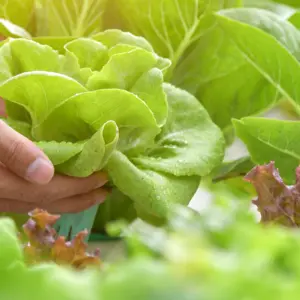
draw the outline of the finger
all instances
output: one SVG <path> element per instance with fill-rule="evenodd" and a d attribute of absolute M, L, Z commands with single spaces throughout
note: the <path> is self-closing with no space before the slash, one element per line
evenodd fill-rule
<path fill-rule="evenodd" d="M 49 204 L 46 208 L 47 211 L 51 213 L 61 214 L 62 213 L 76 213 L 81 212 L 95 205 L 103 203 L 106 199 L 108 195 L 108 191 L 103 188 L 99 188 L 99 189 L 92 191 L 88 193 L 72 197 L 59 200 L 56 201 Z"/>
<path fill-rule="evenodd" d="M 0 120 L 0 161 L 10 170 L 14 173 L 30 182 L 40 184 L 48 184 L 54 175 L 54 167 L 44 153 L 33 143 L 22 135 L 15 131 L 4 122 Z"/>
<path fill-rule="evenodd" d="M 29 183 L 15 175 L 8 170 L 0 166 L 0 197 L 5 198 L 18 200 L 27 202 L 47 204 L 56 200 L 70 197 L 81 194 L 84 194 L 103 186 L 108 180 L 107 175 L 102 172 L 96 173 L 86 178 L 77 178 L 59 175 L 55 175 L 49 184 L 43 185 L 37 185 Z"/>
<path fill-rule="evenodd" d="M 30 203 L 17 200 L 0 198 L 0 212 L 26 214 L 36 208 L 41 208 L 46 210 L 50 213 L 75 213 L 83 211 L 89 208 L 94 205 L 103 203 L 108 195 L 108 191 L 102 188 L 83 195 L 76 196 L 59 200 L 54 202 L 49 205 L 38 206 L 34 203 Z"/>
<path fill-rule="evenodd" d="M 6 110 L 4 101 L 0 98 L 0 117 L 4 117 L 8 116 L 6 114 Z"/>

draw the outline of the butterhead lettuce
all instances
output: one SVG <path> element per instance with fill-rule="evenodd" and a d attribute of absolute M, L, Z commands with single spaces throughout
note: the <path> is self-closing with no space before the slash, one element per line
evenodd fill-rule
<path fill-rule="evenodd" d="M 170 65 L 170 61 L 155 54 L 151 46 L 145 39 L 117 30 L 109 30 L 98 34 L 92 38 L 78 38 L 66 43 L 60 53 L 49 46 L 28 39 L 10 39 L 0 49 L 0 96 L 6 101 L 9 125 L 35 142 L 50 158 L 58 172 L 69 176 L 84 177 L 103 169 L 108 173 L 113 190 L 101 213 L 102 205 L 99 210 L 97 224 L 104 223 L 111 218 L 133 218 L 137 216 L 150 222 L 159 222 L 165 218 L 171 203 L 188 204 L 199 185 L 200 177 L 208 174 L 222 160 L 224 143 L 221 132 L 195 97 L 184 91 L 164 82 L 164 74 Z M 98 208 L 94 207 L 77 215 L 64 215 L 59 222 L 60 234 L 67 235 L 72 227 L 73 234 L 85 228 L 91 228 Z"/>

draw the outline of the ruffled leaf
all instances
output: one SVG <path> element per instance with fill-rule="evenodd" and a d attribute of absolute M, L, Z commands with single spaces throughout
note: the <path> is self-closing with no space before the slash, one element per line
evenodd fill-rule
<path fill-rule="evenodd" d="M 33 71 L 31 72 L 25 72 L 11 78 L 3 83 L 0 87 L 0 95 L 7 103 L 7 111 L 9 116 L 17 120 L 24 121 L 28 120 L 27 115 L 24 111 L 24 108 L 29 115 L 33 126 L 32 130 L 33 136 L 37 139 L 43 139 L 43 137 L 39 135 L 39 126 L 45 121 L 48 116 L 54 109 L 58 105 L 62 102 L 75 94 L 87 91 L 81 84 L 69 77 L 58 73 L 41 71 Z M 11 102 L 17 105 L 10 106 Z"/>
<path fill-rule="evenodd" d="M 159 130 L 152 112 L 142 100 L 133 94 L 124 90 L 116 89 L 105 89 L 78 94 L 70 98 L 54 110 L 53 112 L 42 125 L 41 130 L 43 137 L 52 138 L 58 140 L 62 140 L 71 133 L 78 139 L 87 139 L 91 132 L 95 132 L 108 121 L 113 120 L 118 126 L 120 130 L 120 140 L 117 148 L 127 151 L 134 148 L 147 146 L 149 142 L 153 141 Z M 56 121 L 64 119 L 64 123 L 60 123 Z M 48 128 L 51 128 L 51 132 L 48 132 Z"/>
<path fill-rule="evenodd" d="M 276 223 L 290 227 L 298 227 L 300 223 L 300 168 L 296 168 L 296 183 L 291 186 L 286 185 L 281 178 L 278 171 L 275 167 L 275 163 L 273 162 L 268 164 L 255 167 L 246 175 L 245 179 L 251 183 L 252 183 L 256 190 L 258 197 L 253 202 L 257 207 L 261 215 L 261 221 L 264 223 Z"/>
<path fill-rule="evenodd" d="M 148 168 L 136 166 L 132 161 L 119 151 L 115 151 L 112 155 L 106 167 L 110 177 L 115 186 L 125 195 L 132 199 L 138 212 L 138 216 L 145 219 L 145 215 L 149 222 L 152 222 L 152 217 L 157 218 L 164 218 L 167 216 L 170 206 L 175 203 L 188 204 L 199 186 L 200 178 L 197 176 L 186 176 L 178 177 L 170 174 L 154 171 Z"/>
<path fill-rule="evenodd" d="M 166 93 L 169 106 L 168 119 L 160 134 L 156 139 L 155 145 L 146 154 L 132 158 L 132 162 L 140 166 L 158 171 L 169 173 L 178 176 L 195 175 L 202 176 L 206 175 L 211 171 L 213 167 L 221 163 L 223 157 L 225 144 L 222 133 L 218 127 L 213 124 L 209 116 L 197 99 L 190 94 L 171 85 L 165 83 L 164 88 Z"/>

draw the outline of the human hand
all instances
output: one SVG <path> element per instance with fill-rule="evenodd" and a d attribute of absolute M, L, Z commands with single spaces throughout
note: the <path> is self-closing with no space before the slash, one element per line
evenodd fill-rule
<path fill-rule="evenodd" d="M 5 117 L 6 115 L 5 105 L 4 101 L 0 98 L 0 117 Z"/>
<path fill-rule="evenodd" d="M 82 211 L 96 204 L 103 202 L 107 195 L 107 191 L 102 187 L 107 181 L 107 176 L 103 173 L 98 173 L 86 178 L 75 178 L 54 174 L 54 167 L 45 154 L 33 143 L 26 138 L 15 131 L 4 122 L 0 120 L 0 211 L 5 212 L 26 213 L 37 207 L 45 209 L 50 212 L 55 213 L 69 213 Z"/>

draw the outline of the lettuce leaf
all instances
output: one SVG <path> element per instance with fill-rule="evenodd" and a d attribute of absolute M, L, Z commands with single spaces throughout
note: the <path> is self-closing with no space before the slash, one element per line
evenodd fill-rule
<path fill-rule="evenodd" d="M 221 162 L 224 150 L 224 139 L 220 130 L 211 120 L 208 114 L 198 101 L 189 93 L 163 82 L 163 74 L 169 64 L 168 60 L 158 57 L 144 39 L 120 31 L 112 30 L 99 34 L 95 39 L 81 38 L 70 40 L 59 51 L 31 40 L 21 39 L 10 39 L 0 50 L 1 79 L 0 84 L 0 95 L 6 102 L 9 121 L 13 128 L 24 132 L 49 156 L 58 172 L 71 176 L 84 177 L 103 169 L 109 173 L 111 183 L 118 192 L 128 198 L 127 205 L 135 209 L 137 216 L 151 222 L 158 223 L 165 219 L 172 203 L 188 204 L 198 187 L 201 177 L 206 175 Z M 67 235 L 72 228 L 72 234 L 92 225 L 98 207 L 94 207 L 77 215 L 65 215 L 59 221 L 60 234 Z"/>
<path fill-rule="evenodd" d="M 297 102 L 298 92 L 293 93 L 295 79 L 287 79 L 290 74 L 295 74 L 299 68 L 297 60 L 299 60 L 299 31 L 285 17 L 265 9 L 249 8 L 241 8 L 241 1 L 209 1 L 161 0 L 153 1 L 131 0 L 115 0 L 115 6 L 122 21 L 117 20 L 120 28 L 145 37 L 149 40 L 156 52 L 172 61 L 172 65 L 166 73 L 165 79 L 178 87 L 188 91 L 198 98 L 209 113 L 213 121 L 220 127 L 225 130 L 232 126 L 231 118 L 240 118 L 261 113 L 276 103 L 282 96 Z M 245 5 L 252 6 L 249 1 L 245 1 Z M 108 11 L 110 18 L 113 12 Z M 257 47 L 258 43 L 264 46 Z"/>
<path fill-rule="evenodd" d="M 36 18 L 36 27 L 35 36 L 75 36 L 77 37 L 90 35 L 99 32 L 102 28 L 102 17 L 106 4 L 106 0 L 96 0 L 98 1 L 90 0 L 79 1 L 71 0 L 39 0 L 39 4 L 35 12 Z"/>

